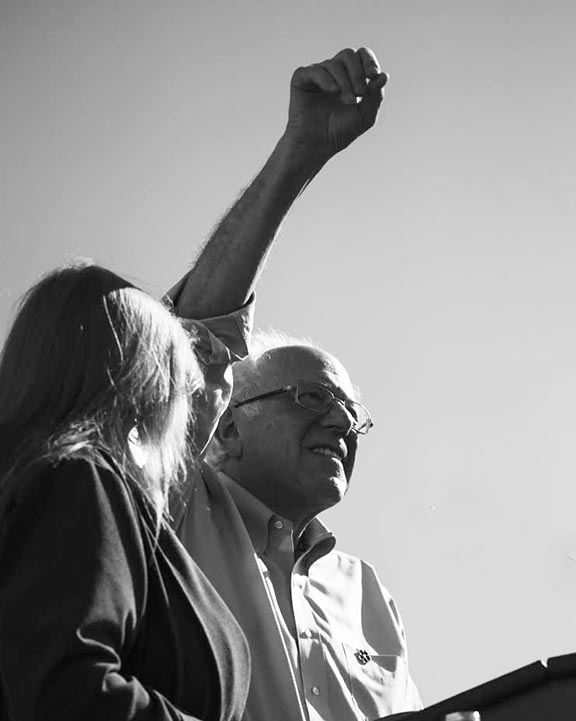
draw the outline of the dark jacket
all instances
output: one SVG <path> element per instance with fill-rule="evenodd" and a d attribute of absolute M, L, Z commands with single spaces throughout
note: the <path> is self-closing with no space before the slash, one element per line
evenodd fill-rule
<path fill-rule="evenodd" d="M 0 484 L 0 718 L 15 721 L 187 721 L 193 717 L 210 721 L 234 721 L 242 716 L 249 680 L 249 660 L 244 637 L 225 604 L 165 523 L 157 530 L 151 508 L 142 492 L 108 465 L 73 459 L 51 467 L 46 465 Z"/>

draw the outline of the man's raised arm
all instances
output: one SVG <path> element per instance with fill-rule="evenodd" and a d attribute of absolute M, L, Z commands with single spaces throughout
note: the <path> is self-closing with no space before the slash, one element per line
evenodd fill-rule
<path fill-rule="evenodd" d="M 292 76 L 288 120 L 284 133 L 263 168 L 218 225 L 204 246 L 193 268 L 178 287 L 175 303 L 178 314 L 183 317 L 200 319 L 223 315 L 243 306 L 252 294 L 258 277 L 281 223 L 296 199 L 330 158 L 345 148 L 375 124 L 388 75 L 383 73 L 373 52 L 366 48 L 342 50 L 329 60 L 297 69 Z"/>

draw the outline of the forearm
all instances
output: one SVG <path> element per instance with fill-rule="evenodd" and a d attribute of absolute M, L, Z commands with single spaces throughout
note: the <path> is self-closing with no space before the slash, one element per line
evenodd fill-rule
<path fill-rule="evenodd" d="M 177 287 L 176 308 L 181 316 L 198 319 L 224 315 L 244 305 L 253 290 L 268 253 L 284 218 L 299 195 L 329 159 L 346 148 L 375 123 L 383 97 L 383 89 L 387 79 L 371 50 L 361 47 L 357 52 L 349 48 L 338 52 L 332 59 L 298 68 L 291 78 L 288 120 L 285 132 L 262 170 L 217 227 L 203 248 L 192 270 Z"/>
<path fill-rule="evenodd" d="M 219 224 L 206 243 L 193 267 L 177 300 L 177 311 L 182 317 L 203 318 L 226 314 L 246 303 L 253 290 L 268 253 L 283 221 L 294 202 L 322 167 L 326 160 L 315 158 L 294 143 L 285 135 L 281 138 L 264 167 Z"/>

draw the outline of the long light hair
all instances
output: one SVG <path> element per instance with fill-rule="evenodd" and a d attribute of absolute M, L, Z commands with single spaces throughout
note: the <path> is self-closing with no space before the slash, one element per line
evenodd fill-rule
<path fill-rule="evenodd" d="M 187 433 L 191 411 L 190 396 L 203 382 L 188 336 L 173 315 L 157 301 L 110 271 L 98 266 L 83 263 L 58 269 L 48 274 L 27 292 L 22 300 L 0 357 L 0 478 L 38 460 L 56 461 L 78 455 L 96 460 L 106 453 L 132 479 L 151 494 L 166 493 L 183 475 L 187 461 Z M 138 464 L 130 450 L 129 435 L 143 451 L 146 462 Z"/>

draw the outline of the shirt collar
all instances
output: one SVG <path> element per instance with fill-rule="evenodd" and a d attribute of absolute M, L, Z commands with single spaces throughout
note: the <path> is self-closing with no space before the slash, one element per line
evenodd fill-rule
<path fill-rule="evenodd" d="M 303 570 L 307 573 L 311 565 L 316 561 L 327 554 L 334 548 L 336 541 L 334 536 L 330 530 L 317 518 L 313 518 L 302 533 L 295 550 L 295 557 L 301 565 Z"/>
<path fill-rule="evenodd" d="M 270 526 L 273 520 L 282 520 L 286 527 L 292 529 L 291 522 L 275 513 L 261 501 L 225 473 L 219 471 L 218 475 L 231 495 L 243 520 L 257 555 L 261 557 L 266 550 L 268 543 Z M 313 518 L 302 534 L 295 548 L 295 558 L 307 557 L 309 562 L 305 565 L 309 566 L 334 548 L 335 542 L 334 534 L 317 518 Z"/>
<path fill-rule="evenodd" d="M 245 525 L 257 555 L 261 556 L 265 551 L 268 541 L 268 531 L 269 525 L 275 515 L 267 506 L 238 483 L 223 472 L 218 472 L 219 477 L 232 497 Z M 282 519 L 285 523 L 290 524 L 286 520 Z"/>

